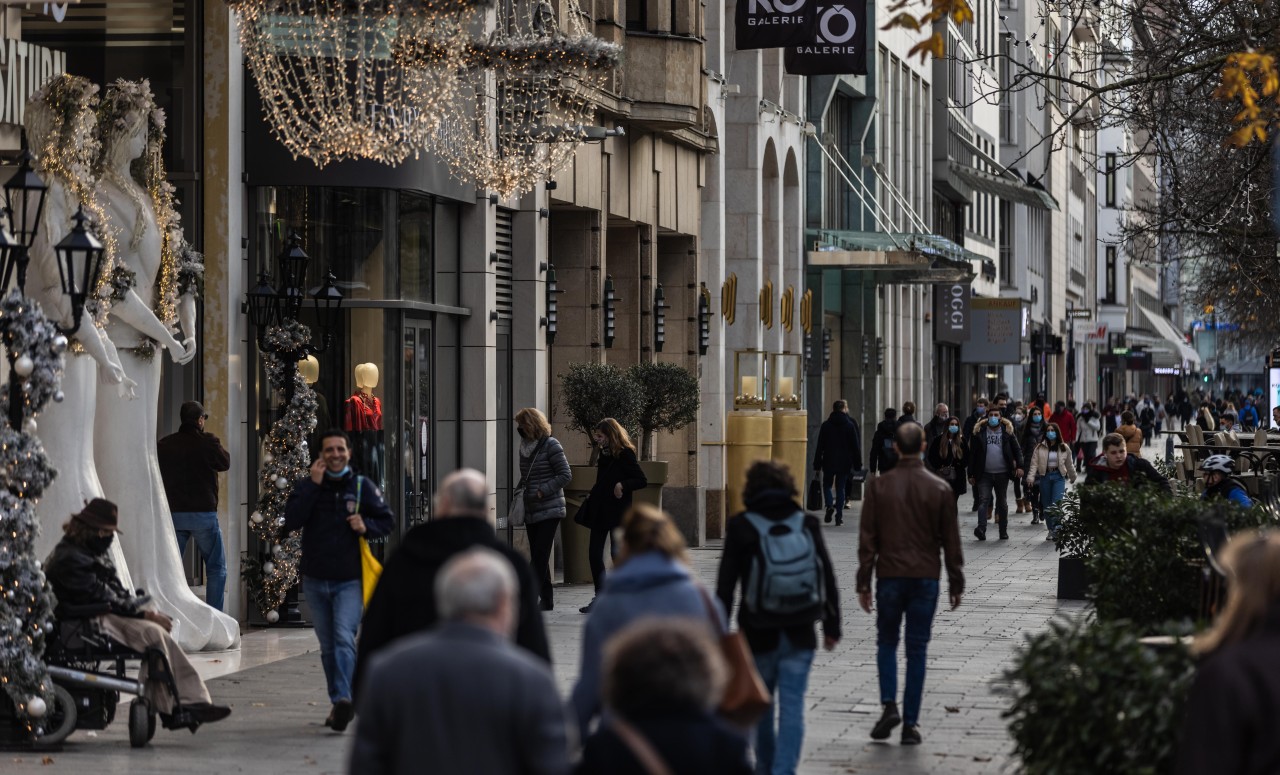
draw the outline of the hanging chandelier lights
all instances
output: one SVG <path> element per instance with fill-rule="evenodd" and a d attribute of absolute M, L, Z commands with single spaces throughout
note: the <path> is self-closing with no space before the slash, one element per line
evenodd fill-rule
<path fill-rule="evenodd" d="M 454 64 L 466 41 L 467 11 L 490 0 L 226 0 L 237 16 L 244 58 L 260 92 L 266 118 L 274 134 L 295 158 L 304 157 L 321 167 L 343 159 L 366 158 L 394 165 L 426 148 L 442 109 L 448 105 L 457 85 Z M 411 68 L 400 65 L 404 50 L 425 51 Z"/>

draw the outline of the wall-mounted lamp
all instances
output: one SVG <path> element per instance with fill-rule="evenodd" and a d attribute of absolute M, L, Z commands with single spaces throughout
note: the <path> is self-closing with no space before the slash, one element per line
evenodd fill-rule
<path fill-rule="evenodd" d="M 616 333 L 616 306 L 617 298 L 615 292 L 615 286 L 611 275 L 607 275 L 604 285 L 603 301 L 604 317 L 604 348 L 612 348 Z"/>
<path fill-rule="evenodd" d="M 876 368 L 877 374 L 883 374 L 885 355 L 885 345 L 883 339 L 880 337 L 876 337 Z"/>
<path fill-rule="evenodd" d="M 662 352 L 665 341 L 665 311 L 668 307 L 665 303 L 665 297 L 662 285 L 658 283 L 655 288 L 653 309 L 654 315 L 654 348 L 655 352 Z"/>
<path fill-rule="evenodd" d="M 822 330 L 822 370 L 824 373 L 830 371 L 831 344 L 832 338 L 832 331 L 828 328 L 824 327 Z"/>
<path fill-rule="evenodd" d="M 561 292 L 558 288 L 556 272 L 553 263 L 547 266 L 546 289 L 546 317 L 544 318 L 546 327 L 546 344 L 549 346 L 553 344 L 557 333 L 558 313 L 558 306 L 557 295 Z"/>
<path fill-rule="evenodd" d="M 700 286 L 698 305 L 699 335 L 699 356 L 705 356 L 709 350 L 711 319 L 711 302 L 709 292 L 704 281 Z"/>

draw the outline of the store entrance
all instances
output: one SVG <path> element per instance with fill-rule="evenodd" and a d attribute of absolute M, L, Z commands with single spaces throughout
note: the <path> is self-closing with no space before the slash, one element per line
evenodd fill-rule
<path fill-rule="evenodd" d="M 432 330 L 429 322 L 406 317 L 403 326 L 403 428 L 404 482 L 402 490 L 402 502 L 397 512 L 402 515 L 404 531 L 432 518 L 433 470 L 432 397 Z"/>

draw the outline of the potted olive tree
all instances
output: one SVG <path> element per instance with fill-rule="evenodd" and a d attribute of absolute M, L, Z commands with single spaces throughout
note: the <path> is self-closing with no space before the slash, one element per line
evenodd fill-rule
<path fill-rule="evenodd" d="M 674 363 L 647 362 L 633 365 L 627 371 L 627 376 L 636 386 L 639 396 L 635 420 L 640 432 L 639 445 L 641 466 L 650 485 L 644 491 L 639 491 L 635 497 L 662 507 L 661 489 L 668 479 L 668 462 L 656 460 L 656 433 L 660 431 L 674 432 L 697 421 L 700 399 L 700 388 L 697 378 L 686 369 Z"/>

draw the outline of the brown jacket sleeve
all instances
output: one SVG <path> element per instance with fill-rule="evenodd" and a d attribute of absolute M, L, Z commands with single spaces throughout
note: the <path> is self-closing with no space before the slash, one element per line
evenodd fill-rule
<path fill-rule="evenodd" d="M 871 580 L 878 552 L 879 533 L 878 529 L 877 480 L 868 480 L 861 513 L 859 549 L 858 550 L 859 564 L 856 577 L 856 592 L 869 592 L 871 588 Z M 958 545 L 958 527 L 955 537 Z M 954 504 L 952 510 L 954 522 Z"/>
<path fill-rule="evenodd" d="M 950 593 L 954 595 L 963 594 L 965 587 L 965 580 L 963 570 L 963 556 L 959 532 L 956 499 L 947 493 L 942 502 L 939 527 L 944 555 L 944 561 L 949 582 Z"/>

